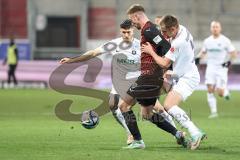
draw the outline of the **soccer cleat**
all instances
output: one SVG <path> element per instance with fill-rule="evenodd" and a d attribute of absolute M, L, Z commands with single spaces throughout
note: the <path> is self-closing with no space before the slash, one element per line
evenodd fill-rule
<path fill-rule="evenodd" d="M 177 131 L 177 133 L 175 137 L 177 141 L 177 144 L 181 145 L 185 148 L 187 148 L 189 143 L 187 139 L 185 138 L 186 136 L 186 132 L 181 131 Z"/>
<path fill-rule="evenodd" d="M 134 140 L 131 144 L 126 147 L 123 147 L 123 149 L 144 149 L 145 148 L 145 144 L 144 144 L 143 140 Z"/>
<path fill-rule="evenodd" d="M 206 137 L 207 139 L 207 137 L 206 133 L 205 133 L 201 131 L 196 135 L 191 137 L 192 141 L 191 139 L 190 148 L 192 150 L 197 150 L 195 149 L 199 148 L 201 141 L 205 139 Z"/>
<path fill-rule="evenodd" d="M 224 97 L 225 100 L 230 100 L 230 94 L 229 94 L 225 96 Z"/>
<path fill-rule="evenodd" d="M 217 118 L 218 117 L 218 113 L 213 113 L 211 114 L 210 114 L 208 118 L 210 119 Z"/>
<path fill-rule="evenodd" d="M 132 135 L 128 135 L 127 141 L 127 145 L 129 145 L 133 143 L 134 139 Z"/>

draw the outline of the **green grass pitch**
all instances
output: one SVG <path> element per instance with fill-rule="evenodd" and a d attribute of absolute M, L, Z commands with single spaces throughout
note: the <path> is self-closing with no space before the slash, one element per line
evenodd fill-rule
<path fill-rule="evenodd" d="M 194 151 L 187 150 L 178 146 L 173 137 L 159 129 L 149 122 L 139 120 L 139 126 L 147 148 L 143 150 L 125 150 L 121 149 L 126 144 L 126 136 L 124 131 L 113 118 L 110 113 L 100 118 L 100 123 L 95 129 L 89 130 L 83 128 L 79 122 L 67 122 L 59 120 L 54 113 L 54 108 L 57 103 L 65 98 L 69 98 L 73 100 L 72 112 L 80 112 L 95 106 L 101 101 L 85 97 L 64 95 L 50 90 L 17 90 L 11 89 L 9 90 L 0 90 L 0 160 L 123 160 L 140 160 L 144 159 L 149 160 L 199 160 L 211 159 L 226 160 L 239 160 L 240 156 L 240 92 L 236 91 L 232 92 L 232 96 L 230 101 L 226 101 L 218 97 L 218 107 L 220 115 L 219 119 L 208 119 L 209 110 L 207 105 L 206 96 L 206 91 L 196 91 L 187 101 L 182 104 L 183 108 L 187 111 L 191 111 L 191 116 L 194 122 L 204 130 L 208 135 L 208 139 L 203 142 L 198 150 Z M 139 106 L 134 106 L 135 113 L 139 114 Z"/>

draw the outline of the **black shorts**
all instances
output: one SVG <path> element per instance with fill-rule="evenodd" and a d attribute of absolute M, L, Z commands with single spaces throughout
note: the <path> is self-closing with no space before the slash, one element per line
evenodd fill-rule
<path fill-rule="evenodd" d="M 128 89 L 127 93 L 136 99 L 142 106 L 146 106 L 155 105 L 157 99 L 160 95 L 160 91 L 163 85 L 163 80 L 162 76 L 148 75 L 141 75 L 132 86 Z"/>

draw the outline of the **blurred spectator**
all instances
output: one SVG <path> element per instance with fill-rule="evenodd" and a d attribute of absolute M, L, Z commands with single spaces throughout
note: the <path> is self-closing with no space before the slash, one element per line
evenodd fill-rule
<path fill-rule="evenodd" d="M 11 38 L 10 41 L 10 43 L 7 50 L 6 58 L 4 60 L 3 65 L 8 64 L 8 84 L 10 84 L 11 80 L 12 78 L 15 86 L 16 84 L 17 86 L 17 82 L 18 83 L 16 78 L 15 73 L 17 67 L 18 61 L 18 50 L 16 45 L 15 42 L 14 38 Z"/>

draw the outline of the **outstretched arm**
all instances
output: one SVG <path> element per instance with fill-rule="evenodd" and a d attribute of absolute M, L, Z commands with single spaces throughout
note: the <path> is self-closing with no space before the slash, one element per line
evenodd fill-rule
<path fill-rule="evenodd" d="M 99 48 L 95 48 L 97 49 L 91 50 L 77 57 L 70 58 L 66 57 L 61 59 L 60 62 L 61 64 L 68 63 L 81 62 L 86 61 L 95 57 L 102 54 L 101 49 Z"/>

